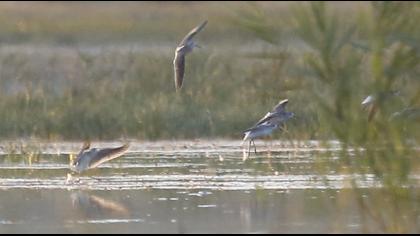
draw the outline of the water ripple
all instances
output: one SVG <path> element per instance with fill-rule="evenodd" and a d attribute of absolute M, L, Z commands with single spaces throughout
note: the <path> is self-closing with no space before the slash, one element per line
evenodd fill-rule
<path fill-rule="evenodd" d="M 117 176 L 97 176 L 76 178 L 73 182 L 67 183 L 64 178 L 44 179 L 8 178 L 4 178 L 0 179 L 0 189 L 18 188 L 41 189 L 83 189 L 106 190 L 121 190 L 150 189 L 183 189 L 238 190 L 273 189 L 339 189 L 351 187 L 351 180 L 355 179 L 358 183 L 358 187 L 370 188 L 381 187 L 380 183 L 376 181 L 373 175 L 327 175 L 323 176 L 315 175 L 274 175 L 260 176 L 238 175 L 227 175 L 219 176 L 197 175 L 192 174 L 190 175 L 139 175 Z"/>

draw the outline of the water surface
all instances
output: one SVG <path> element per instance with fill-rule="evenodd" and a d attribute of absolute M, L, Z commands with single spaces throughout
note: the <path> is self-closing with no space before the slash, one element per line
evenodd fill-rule
<path fill-rule="evenodd" d="M 240 141 L 196 141 L 132 142 L 128 152 L 121 157 L 79 175 L 71 172 L 69 168 L 69 154 L 76 154 L 82 143 L 41 143 L 32 146 L 3 144 L 1 152 L 0 167 L 0 233 L 53 233 L 57 232 L 78 233 L 322 233 L 345 232 L 351 233 L 372 232 L 381 232 L 381 224 L 363 214 L 363 209 L 355 199 L 351 190 L 351 181 L 355 180 L 366 192 L 366 200 L 371 195 L 380 194 L 381 186 L 373 174 L 357 175 L 342 174 L 335 171 L 334 164 L 338 164 L 338 158 L 333 155 L 323 155 L 328 151 L 335 151 L 339 145 L 333 142 L 329 149 L 321 148 L 317 142 L 296 143 L 292 142 L 257 142 L 258 154 L 252 153 L 247 159 L 246 144 L 242 147 Z M 119 146 L 118 142 L 91 143 L 96 147 Z M 318 166 L 325 163 L 332 168 L 321 173 Z"/>

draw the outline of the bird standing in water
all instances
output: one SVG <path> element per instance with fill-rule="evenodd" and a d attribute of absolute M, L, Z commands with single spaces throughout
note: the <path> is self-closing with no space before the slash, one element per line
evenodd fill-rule
<path fill-rule="evenodd" d="M 259 137 L 269 135 L 275 130 L 281 126 L 286 121 L 294 116 L 294 112 L 286 112 L 285 108 L 289 100 L 287 99 L 281 101 L 274 107 L 272 111 L 269 112 L 262 118 L 252 127 L 244 131 L 245 135 L 242 142 L 249 140 L 248 155 L 250 154 L 251 142 L 253 143 L 255 154 L 256 152 L 256 147 L 254 139 Z"/>

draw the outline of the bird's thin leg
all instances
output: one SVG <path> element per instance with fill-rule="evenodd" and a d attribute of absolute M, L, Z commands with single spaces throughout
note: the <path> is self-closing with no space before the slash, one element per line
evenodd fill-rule
<path fill-rule="evenodd" d="M 251 141 L 250 139 L 249 143 L 248 147 L 249 146 L 248 150 L 247 159 L 250 155 L 251 143 L 252 139 Z"/>
<path fill-rule="evenodd" d="M 288 133 L 287 127 L 284 123 L 282 126 L 279 126 L 279 129 L 284 132 L 287 133 Z"/>
<path fill-rule="evenodd" d="M 270 150 L 270 153 L 273 148 L 273 140 L 274 139 L 270 138 L 270 147 L 269 152 Z"/>
<path fill-rule="evenodd" d="M 270 170 L 274 171 L 274 169 L 272 165 L 272 159 L 270 154 L 268 158 L 269 158 L 268 165 L 269 169 L 270 167 Z"/>
<path fill-rule="evenodd" d="M 255 142 L 256 141 L 252 140 L 254 146 L 254 150 L 255 154 L 257 154 Z"/>

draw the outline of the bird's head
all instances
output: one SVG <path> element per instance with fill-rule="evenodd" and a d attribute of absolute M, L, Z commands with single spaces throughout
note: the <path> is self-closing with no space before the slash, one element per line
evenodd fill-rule
<path fill-rule="evenodd" d="M 295 113 L 291 112 L 290 113 L 290 118 L 294 118 L 295 117 Z"/>
<path fill-rule="evenodd" d="M 295 117 L 295 114 L 292 112 L 284 112 L 284 120 L 287 120 L 291 118 Z"/>

